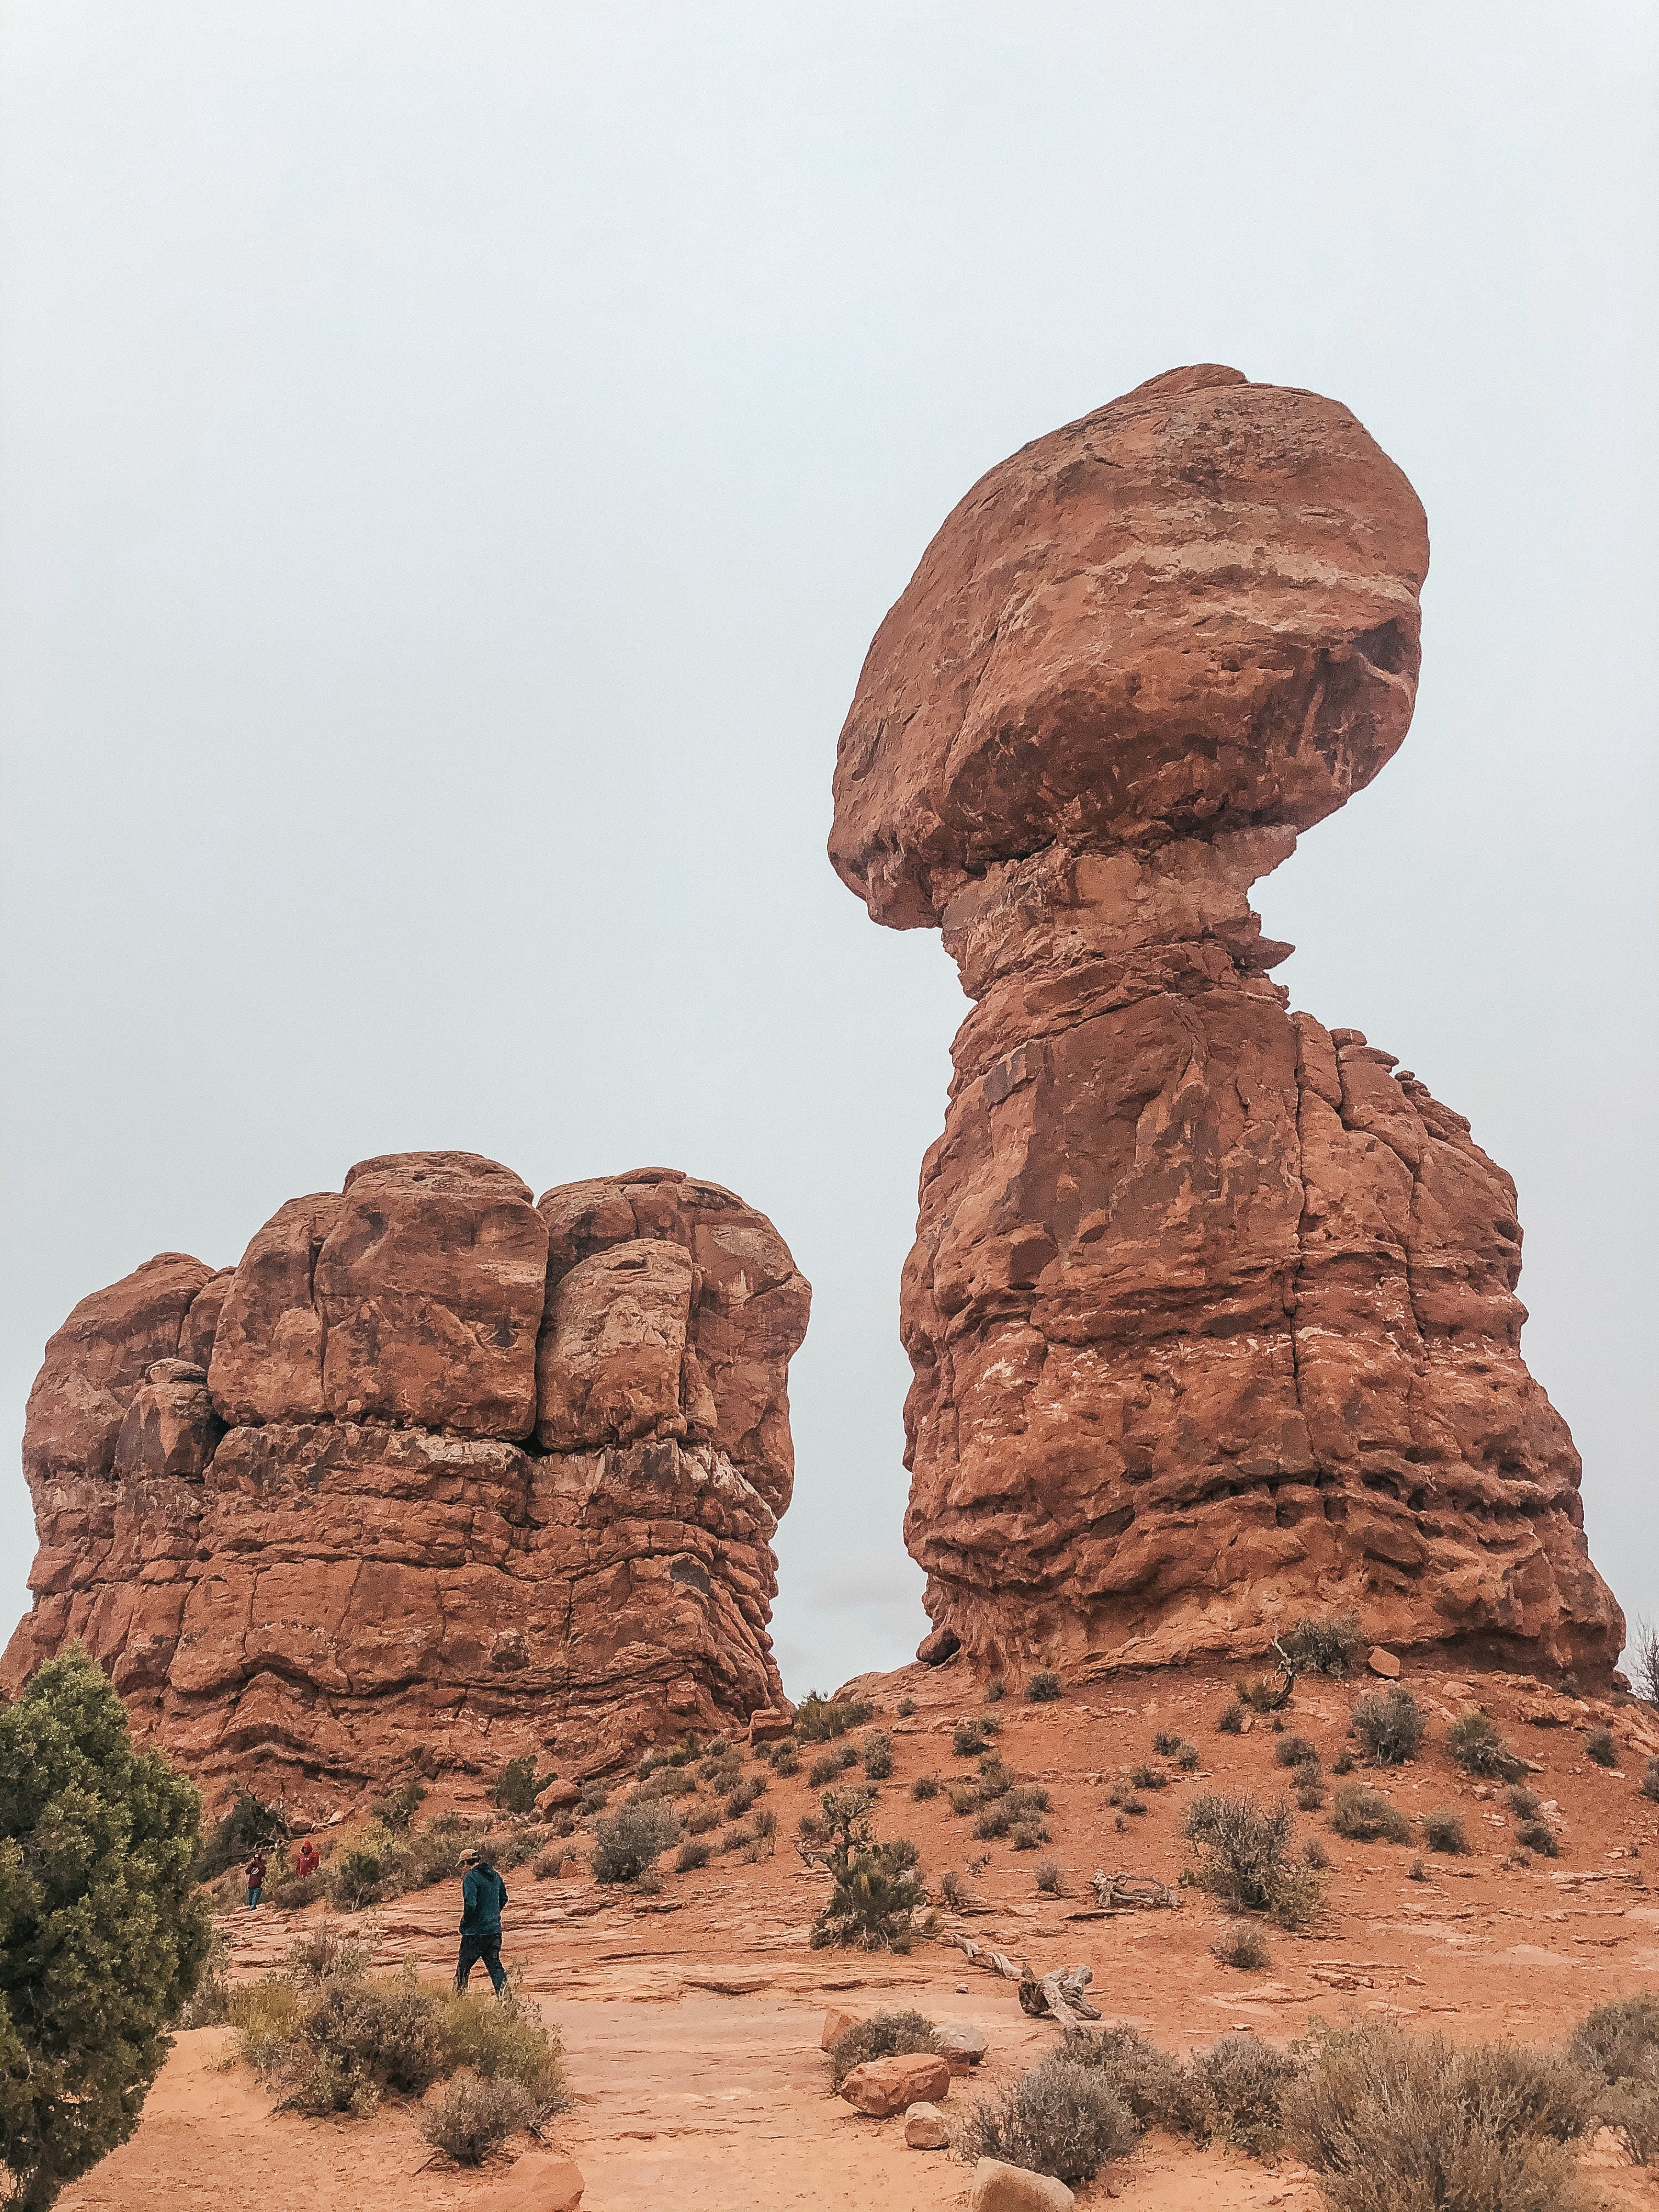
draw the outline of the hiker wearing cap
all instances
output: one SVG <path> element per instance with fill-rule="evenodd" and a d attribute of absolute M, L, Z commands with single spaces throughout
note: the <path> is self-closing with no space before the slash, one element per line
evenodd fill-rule
<path fill-rule="evenodd" d="M 498 1871 L 475 1850 L 471 1848 L 461 1855 L 460 1865 L 463 1874 L 463 1909 L 459 1929 L 460 1940 L 456 1975 L 456 1989 L 465 1991 L 472 1966 L 482 1960 L 498 1998 L 507 1989 L 507 1978 L 500 1963 L 501 1913 L 508 1894 Z"/>

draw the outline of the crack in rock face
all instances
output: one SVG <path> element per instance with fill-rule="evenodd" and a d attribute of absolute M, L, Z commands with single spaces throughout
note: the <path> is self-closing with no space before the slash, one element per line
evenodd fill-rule
<path fill-rule="evenodd" d="M 1295 1014 L 1269 972 L 1292 948 L 1263 939 L 1249 889 L 1393 757 L 1414 707 L 1427 525 L 1408 481 L 1340 404 L 1212 365 L 1171 372 L 1014 454 L 981 479 L 946 520 L 872 642 L 839 744 L 830 855 L 840 876 L 890 927 L 939 927 L 973 1005 L 957 1036 L 945 1130 L 923 1161 L 917 1237 L 902 1279 L 902 1329 L 915 1374 L 906 1407 L 908 1548 L 927 1573 L 928 1657 L 957 1651 L 988 1673 L 1048 1663 L 1076 1670 L 1255 1654 L 1301 1613 L 1355 1607 L 1371 1637 L 1398 1648 L 1451 1644 L 1606 1674 L 1622 1645 L 1623 1617 L 1587 1556 L 1571 1437 L 1520 1358 L 1520 1234 L 1514 1186 L 1451 1111 L 1359 1033 Z"/>
<path fill-rule="evenodd" d="M 76 1637 L 109 1671 L 142 1739 L 161 1744 L 203 1783 L 231 1780 L 301 1805 L 320 1789 L 453 1771 L 494 1773 L 507 1758 L 552 1749 L 577 1771 L 662 1736 L 731 1726 L 783 1697 L 768 1631 L 777 1575 L 770 1542 L 793 1485 L 787 1368 L 806 1329 L 811 1291 L 769 1220 L 725 1188 L 659 1167 L 532 1194 L 507 1169 L 474 1155 L 433 1152 L 361 1162 L 342 1189 L 289 1200 L 254 1237 L 234 1271 L 166 1253 L 81 1303 L 51 1341 L 30 1399 L 23 1455 L 40 1534 L 32 1611 L 13 1635 L 0 1674 L 5 1692 Z"/>

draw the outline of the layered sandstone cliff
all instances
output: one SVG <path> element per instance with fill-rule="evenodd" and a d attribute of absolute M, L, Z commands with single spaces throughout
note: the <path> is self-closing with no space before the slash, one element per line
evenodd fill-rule
<path fill-rule="evenodd" d="M 731 1723 L 781 1694 L 767 1629 L 776 1573 L 769 1540 L 792 1490 L 787 1367 L 805 1330 L 811 1291 L 769 1221 L 725 1189 L 662 1168 L 532 1193 L 508 1169 L 467 1153 L 413 1153 L 362 1162 L 335 1193 L 290 1200 L 258 1232 L 234 1271 L 167 1253 L 80 1304 L 51 1341 L 30 1399 L 23 1456 L 40 1531 L 33 1606 L 4 1655 L 5 1689 L 75 1636 L 108 1667 L 143 1735 L 165 1744 L 196 1776 L 307 1790 L 456 1767 L 490 1772 L 509 1756 L 552 1747 L 574 1768 L 665 1732 Z"/>
<path fill-rule="evenodd" d="M 1521 1360 L 1516 1190 L 1455 1115 L 1359 1034 L 1293 1013 L 1267 973 L 1291 948 L 1262 939 L 1249 887 L 1389 762 L 1413 708 L 1427 529 L 1410 483 L 1342 406 L 1206 366 L 1172 372 L 1015 454 L 979 482 L 948 519 L 872 643 L 839 745 L 831 860 L 879 922 L 941 928 L 974 1007 L 959 1030 L 945 1132 L 923 1164 L 918 1237 L 903 1278 L 910 1549 L 927 1571 L 933 1656 L 962 1647 L 989 1669 L 1050 1659 L 1075 1668 L 1261 1650 L 1267 1632 L 1312 1607 L 1357 1606 L 1371 1634 L 1404 1646 L 1461 1644 L 1603 1670 L 1617 1659 L 1623 1620 L 1587 1556 L 1571 1435 Z"/>

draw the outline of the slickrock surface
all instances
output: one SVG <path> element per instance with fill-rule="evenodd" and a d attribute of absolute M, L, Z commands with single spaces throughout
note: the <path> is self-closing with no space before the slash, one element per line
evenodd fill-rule
<path fill-rule="evenodd" d="M 75 1636 L 109 1668 L 138 1729 L 204 1782 L 233 1777 L 301 1803 L 344 1785 L 460 1768 L 494 1773 L 508 1757 L 554 1747 L 573 1771 L 657 1732 L 738 1720 L 782 1695 L 767 1631 L 776 1572 L 769 1540 L 791 1492 L 787 1366 L 805 1329 L 811 1291 L 768 1219 L 720 1188 L 660 1167 L 532 1194 L 507 1169 L 467 1153 L 412 1153 L 360 1163 L 342 1191 L 290 1200 L 256 1235 L 234 1273 L 166 1254 L 82 1302 L 52 1340 L 30 1400 L 23 1455 L 41 1542 L 31 1580 L 37 1601 L 5 1653 L 6 1688 Z"/>
<path fill-rule="evenodd" d="M 1047 1657 L 1073 1669 L 1255 1650 L 1312 1601 L 1356 1606 L 1370 1636 L 1406 1649 L 1447 1643 L 1607 1674 L 1622 1644 L 1622 1616 L 1587 1556 L 1571 1437 L 1522 1362 L 1516 1193 L 1457 1115 L 1360 1034 L 1295 1013 L 1267 972 L 1291 949 L 1262 939 L 1249 887 L 1384 766 L 1404 738 L 1414 702 L 1426 525 L 1407 480 L 1339 404 L 1211 366 L 1176 371 L 1022 450 L 983 477 L 948 519 L 873 641 L 840 744 L 831 859 L 878 921 L 941 928 L 974 1006 L 957 1036 L 946 1129 L 923 1164 L 918 1236 L 903 1277 L 901 1322 L 915 1375 L 907 1408 L 909 1548 L 928 1573 L 929 1657 L 963 1646 L 985 1672 Z"/>
<path fill-rule="evenodd" d="M 1098 2008 L 1181 2054 L 1246 2027 L 1282 2048 L 1317 2014 L 1335 2023 L 1387 2017 L 1466 2043 L 1509 2039 L 1556 2047 L 1594 2005 L 1650 1988 L 1659 1965 L 1659 1904 L 1647 1886 L 1659 1851 L 1659 1810 L 1637 1786 L 1659 1734 L 1651 1709 L 1540 1698 L 1539 1684 L 1407 1662 L 1403 1679 L 1431 1718 L 1420 1757 L 1404 1768 L 1360 1771 L 1411 1817 L 1448 1805 L 1464 1819 L 1471 1850 L 1461 1856 L 1342 1838 L 1322 1812 L 1293 1811 L 1296 1849 L 1318 1837 L 1333 1860 L 1323 1917 L 1300 1937 L 1267 1927 L 1269 1966 L 1248 1974 L 1219 1965 L 1210 1948 L 1231 1923 L 1202 1893 L 1178 1888 L 1179 1909 L 1097 1917 L 1089 1878 L 1098 1868 L 1173 1883 L 1186 1858 L 1178 1828 L 1194 1796 L 1217 1789 L 1277 1803 L 1288 1785 L 1265 1719 L 1242 1737 L 1215 1732 L 1231 1682 L 1221 1668 L 1162 1669 L 1030 1706 L 1012 1685 L 996 1747 L 1018 1777 L 1048 1790 L 1051 1842 L 1037 1853 L 976 1838 L 945 1791 L 922 1803 L 908 1794 L 919 1776 L 972 1779 L 978 1761 L 952 1754 L 953 1722 L 980 1711 L 966 1662 L 860 1680 L 896 1755 L 877 1813 L 879 1833 L 914 1837 L 929 1885 L 954 1867 L 973 1907 L 906 1957 L 808 1948 L 825 1882 L 788 1848 L 799 1814 L 817 1806 L 807 1748 L 793 1779 L 773 1774 L 763 1803 L 778 1815 L 775 1856 L 723 1851 L 649 1898 L 594 1885 L 577 1861 L 552 1880 L 509 1867 L 503 1958 L 563 2038 L 575 2106 L 477 2172 L 431 2158 L 410 2100 L 391 2095 L 367 2120 L 312 2120 L 286 2111 L 245 2064 L 225 2067 L 228 2030 L 181 2034 L 132 2140 L 63 2195 L 59 2212 L 174 2212 L 181 2204 L 280 2212 L 520 2212 L 538 2174 L 568 2153 L 583 2173 L 586 2212 L 966 2212 L 975 2169 L 951 2154 L 907 2148 L 905 2113 L 865 2118 L 834 2094 L 821 2038 L 825 2013 L 915 2007 L 937 2023 L 976 2022 L 989 2039 L 985 2062 L 940 2105 L 951 2128 L 1052 2049 L 1056 2030 L 1021 2013 L 1016 1990 L 951 1948 L 957 1934 L 1048 1971 L 1087 1963 Z M 1318 2185 L 1288 2154 L 1272 2165 L 1158 2134 L 1077 2193 L 1087 2212 L 1320 2212 Z M 1560 1859 L 1515 1862 L 1515 1818 L 1500 1789 L 1480 1796 L 1445 1754 L 1445 1722 L 1475 1698 L 1541 1772 L 1528 1777 L 1563 1839 Z M 453 1965 L 459 1883 L 453 1881 L 338 1922 L 376 1932 L 383 1972 L 412 1957 L 434 1978 Z M 1329 1769 L 1342 1750 L 1360 1679 L 1299 1682 L 1285 1726 L 1307 1735 Z M 1606 2212 L 1659 2204 L 1659 2175 L 1628 2164 L 1604 2135 L 1585 2148 L 1589 2203 Z M 240 1980 L 277 1965 L 307 1916 L 234 1911 L 222 1920 Z M 1170 1777 L 1120 1833 L 1110 1797 L 1148 1759 Z M 1584 1758 L 1585 1733 L 1610 1725 L 1624 1771 L 1605 1771 Z M 1191 1773 L 1152 1751 L 1159 1730 L 1183 1735 L 1201 1754 Z M 1038 1890 L 1032 1869 L 1049 1854 L 1062 1869 L 1060 1895 Z M 1524 1708 L 1547 1703 L 1561 1725 L 1527 1723 Z M 325 1854 L 347 1849 L 351 1829 L 323 1832 Z M 1408 1877 L 1419 1850 L 1430 1879 Z"/>

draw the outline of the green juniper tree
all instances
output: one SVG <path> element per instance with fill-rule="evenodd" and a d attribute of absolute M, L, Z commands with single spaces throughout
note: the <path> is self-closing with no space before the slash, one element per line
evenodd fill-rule
<path fill-rule="evenodd" d="M 39 1669 L 14 1704 L 0 1709 L 0 2143 L 3 2201 L 21 2212 L 45 2212 L 63 2188 L 131 2135 L 169 2044 L 165 2027 L 194 1990 L 207 1955 L 210 1923 L 191 1873 L 199 1842 L 200 1796 L 160 1755 L 134 1751 L 123 1703 L 78 1645 Z"/>

